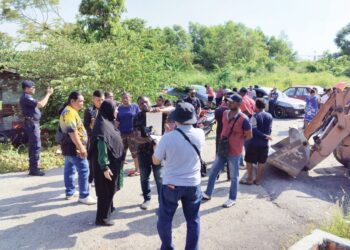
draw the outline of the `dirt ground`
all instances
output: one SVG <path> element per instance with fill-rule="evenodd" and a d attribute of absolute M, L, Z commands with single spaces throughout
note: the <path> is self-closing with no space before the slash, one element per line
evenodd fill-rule
<path fill-rule="evenodd" d="M 156 228 L 156 216 L 157 200 L 155 186 L 152 180 L 152 208 L 146 212 L 139 209 L 142 200 L 139 177 L 126 177 L 124 188 L 115 197 L 116 212 L 112 216 L 115 223 L 113 227 L 96 227 L 94 223 L 96 207 L 78 204 L 75 200 L 68 201 L 64 200 L 63 168 L 49 170 L 46 177 L 28 177 L 26 173 L 0 175 L 0 249 L 60 249 L 64 248 L 85 249 L 159 249 L 160 243 Z M 268 166 L 264 174 L 262 186 L 240 186 L 238 201 L 234 207 L 225 210 L 221 205 L 228 197 L 229 182 L 226 181 L 226 175 L 222 174 L 216 185 L 212 200 L 201 205 L 201 228 L 200 249 L 286 249 L 320 223 L 331 216 L 338 207 L 347 208 L 349 204 L 350 183 L 349 172 L 331 156 L 308 173 L 303 173 L 295 179 L 289 177 L 278 169 Z M 177 249 L 184 249 L 186 233 L 186 225 L 180 205 L 173 222 L 173 238 Z M 301 125 L 301 120 L 293 119 L 289 120 L 275 120 L 273 134 L 275 142 L 288 135 L 288 127 L 295 123 Z M 211 164 L 214 158 L 214 136 L 208 136 L 204 156 Z M 207 183 L 207 177 L 202 182 L 203 191 Z M 244 175 L 246 170 L 240 170 L 240 176 Z M 127 168 L 133 167 L 128 163 Z M 93 188 L 91 193 L 95 196 Z"/>

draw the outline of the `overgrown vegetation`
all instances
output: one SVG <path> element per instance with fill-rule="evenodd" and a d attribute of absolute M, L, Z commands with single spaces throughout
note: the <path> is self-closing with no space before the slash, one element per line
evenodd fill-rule
<path fill-rule="evenodd" d="M 286 37 L 271 37 L 264 34 L 262 30 L 249 28 L 243 24 L 230 21 L 222 25 L 208 26 L 190 22 L 188 31 L 177 25 L 163 29 L 147 27 L 146 22 L 140 18 L 122 19 L 125 8 L 125 0 L 94 1 L 82 0 L 79 10 L 79 16 L 76 23 L 66 23 L 60 16 L 58 10 L 58 0 L 28 1 L 4 0 L 0 8 L 0 20 L 6 22 L 15 21 L 21 24 L 20 36 L 13 41 L 5 34 L 1 33 L 0 40 L 0 65 L 17 69 L 23 77 L 36 79 L 40 89 L 49 85 L 56 87 L 55 94 L 44 114 L 45 122 L 56 118 L 58 108 L 64 101 L 68 93 L 74 89 L 82 90 L 85 95 L 89 96 L 93 90 L 99 88 L 113 91 L 117 94 L 127 90 L 135 95 L 143 94 L 154 98 L 164 86 L 184 86 L 192 83 L 234 86 L 257 84 L 268 86 L 274 85 L 282 89 L 293 84 L 315 84 L 328 87 L 338 81 L 350 79 L 345 76 L 350 74 L 350 62 L 347 47 L 347 29 L 341 30 L 336 41 L 342 53 L 335 55 L 328 54 L 318 62 L 296 62 L 296 55 Z M 16 51 L 14 44 L 23 42 L 36 44 L 35 48 L 24 51 Z M 41 13 L 41 19 L 35 18 L 31 13 Z"/>
<path fill-rule="evenodd" d="M 347 216 L 343 217 L 345 216 L 339 211 L 334 214 L 334 216 L 329 221 L 325 222 L 321 229 L 328 232 L 338 236 L 344 238 L 350 239 L 350 212 Z"/>
<path fill-rule="evenodd" d="M 28 153 L 26 147 L 23 146 L 16 148 L 9 144 L 0 144 L 0 174 L 12 172 L 27 171 L 28 169 Z M 58 147 L 57 146 L 51 147 L 42 150 L 41 156 L 40 167 L 44 169 L 47 169 L 59 166 L 63 166 L 63 157 L 57 154 Z"/>
<path fill-rule="evenodd" d="M 188 31 L 180 26 L 161 28 L 148 27 L 145 21 L 139 18 L 123 19 L 125 8 L 125 0 L 82 0 L 79 10 L 78 20 L 74 23 L 66 23 L 61 17 L 58 10 L 59 0 L 3 0 L 0 6 L 0 22 L 15 22 L 22 25 L 17 38 L 10 38 L 6 33 L 0 33 L 0 67 L 17 69 L 23 77 L 36 80 L 39 89 L 44 89 L 47 85 L 55 86 L 55 93 L 44 112 L 45 127 L 54 130 L 57 123 L 57 111 L 72 90 L 81 90 L 86 97 L 90 96 L 93 90 L 102 89 L 115 92 L 116 96 L 124 91 L 129 91 L 135 96 L 143 94 L 155 98 L 164 87 L 209 83 L 213 86 L 225 85 L 229 87 L 257 84 L 267 86 L 275 86 L 282 89 L 294 84 L 317 84 L 325 87 L 341 81 L 350 81 L 349 25 L 339 31 L 335 41 L 341 51 L 336 54 L 325 54 L 324 58 L 316 62 L 299 62 L 286 36 L 276 37 L 267 36 L 262 30 L 249 28 L 243 24 L 230 21 L 222 25 L 208 26 L 190 22 Z M 17 51 L 17 45 L 27 43 L 28 50 Z"/>

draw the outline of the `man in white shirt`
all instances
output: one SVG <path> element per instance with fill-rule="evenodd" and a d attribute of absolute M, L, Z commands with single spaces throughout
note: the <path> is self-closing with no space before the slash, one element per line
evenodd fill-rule
<path fill-rule="evenodd" d="M 174 249 L 172 241 L 172 221 L 178 205 L 178 201 L 181 200 L 187 224 L 187 228 L 186 249 L 198 249 L 199 236 L 200 232 L 200 223 L 199 210 L 201 202 L 201 191 L 200 187 L 201 177 L 200 171 L 201 167 L 200 158 L 195 148 L 195 146 L 200 154 L 204 145 L 205 139 L 204 131 L 193 127 L 197 120 L 195 110 L 192 104 L 184 102 L 179 102 L 174 110 L 169 117 L 176 122 L 177 129 L 164 135 L 156 147 L 153 157 L 153 164 L 158 165 L 165 160 L 162 175 L 162 185 L 160 193 L 160 203 L 158 221 L 157 226 L 159 235 L 162 242 L 161 249 Z"/>
<path fill-rule="evenodd" d="M 328 100 L 332 92 L 332 90 L 330 87 L 321 98 L 320 101 L 320 103 L 321 105 L 326 103 Z"/>

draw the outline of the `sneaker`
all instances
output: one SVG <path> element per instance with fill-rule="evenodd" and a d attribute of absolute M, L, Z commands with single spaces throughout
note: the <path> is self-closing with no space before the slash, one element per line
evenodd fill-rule
<path fill-rule="evenodd" d="M 29 175 L 32 176 L 43 176 L 46 174 L 44 172 L 39 169 L 38 170 L 32 171 L 29 172 Z"/>
<path fill-rule="evenodd" d="M 79 198 L 78 202 L 88 205 L 93 205 L 97 203 L 97 202 L 94 198 L 89 195 L 90 196 L 88 196 L 85 198 Z"/>
<path fill-rule="evenodd" d="M 76 192 L 72 195 L 69 196 L 67 194 L 65 198 L 67 200 L 70 200 L 74 198 L 79 196 L 79 192 Z"/>
<path fill-rule="evenodd" d="M 207 201 L 211 200 L 211 197 L 209 196 L 204 192 L 202 192 L 202 199 L 203 201 Z"/>
<path fill-rule="evenodd" d="M 141 209 L 144 210 L 148 210 L 150 207 L 150 200 L 146 200 L 148 201 L 144 201 L 140 206 Z"/>
<path fill-rule="evenodd" d="M 231 207 L 236 204 L 236 201 L 234 200 L 228 199 L 223 205 L 224 208 L 228 208 Z"/>

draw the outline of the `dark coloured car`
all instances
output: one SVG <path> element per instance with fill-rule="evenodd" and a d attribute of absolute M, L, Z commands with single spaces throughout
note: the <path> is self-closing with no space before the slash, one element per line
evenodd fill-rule
<path fill-rule="evenodd" d="M 311 90 L 311 89 L 315 88 L 317 89 L 317 93 L 318 95 L 322 95 L 324 92 L 323 88 L 319 86 L 292 86 L 294 87 L 290 87 L 283 91 L 283 93 L 287 95 L 288 97 L 297 99 L 305 101 Z"/>
<path fill-rule="evenodd" d="M 287 95 L 282 92 L 278 91 L 279 96 L 278 97 L 274 110 L 272 111 L 272 115 L 277 118 L 297 117 L 303 115 L 304 113 L 305 108 L 306 104 L 305 101 L 292 98 L 288 97 Z M 272 89 L 273 88 L 263 87 L 261 88 L 264 89 L 266 93 L 270 93 Z"/>
<path fill-rule="evenodd" d="M 201 104 L 202 107 L 204 108 L 208 106 L 208 96 L 206 92 L 206 88 L 204 86 L 198 85 L 191 85 L 196 91 L 196 97 L 200 100 Z M 186 97 L 187 97 L 188 88 L 169 88 L 166 93 L 169 95 L 174 96 L 175 96 L 179 99 L 183 99 Z M 214 98 L 213 103 L 215 103 L 215 99 Z"/>

